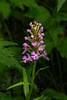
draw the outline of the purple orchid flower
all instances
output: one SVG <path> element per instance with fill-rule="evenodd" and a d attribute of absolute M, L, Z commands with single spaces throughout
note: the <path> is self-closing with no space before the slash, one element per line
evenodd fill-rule
<path fill-rule="evenodd" d="M 32 61 L 32 60 L 31 56 L 27 53 L 28 56 L 27 61 Z"/>
<path fill-rule="evenodd" d="M 32 22 L 30 22 L 29 24 L 31 27 L 32 23 Z"/>
<path fill-rule="evenodd" d="M 34 35 L 31 35 L 31 38 L 34 38 Z"/>
<path fill-rule="evenodd" d="M 38 49 L 39 51 L 43 51 L 45 46 L 46 45 L 40 45 Z"/>
<path fill-rule="evenodd" d="M 27 29 L 27 32 L 31 32 L 31 30 L 29 29 Z"/>
<path fill-rule="evenodd" d="M 29 49 L 25 48 L 24 48 L 24 51 L 21 53 L 22 55 Z"/>
<path fill-rule="evenodd" d="M 41 35 L 40 39 L 43 40 L 43 37 Z"/>
<path fill-rule="evenodd" d="M 35 46 L 33 47 L 37 46 L 37 42 L 33 41 L 31 44 L 33 45 L 31 46 Z"/>
<path fill-rule="evenodd" d="M 24 63 L 26 63 L 28 59 L 27 60 L 27 56 L 23 56 L 23 58 L 22 58 Z"/>
<path fill-rule="evenodd" d="M 28 40 L 28 37 L 24 37 L 25 40 Z"/>
<path fill-rule="evenodd" d="M 29 45 L 27 43 L 23 43 L 23 46 L 26 47 Z"/>
<path fill-rule="evenodd" d="M 43 57 L 47 59 L 48 61 L 49 59 L 49 57 L 47 57 L 47 52 L 44 51 L 43 53 Z"/>
<path fill-rule="evenodd" d="M 39 42 L 42 44 L 45 42 L 42 40 Z"/>
<path fill-rule="evenodd" d="M 45 45 L 43 44 L 45 42 L 43 40 L 44 33 L 41 32 L 43 31 L 43 27 L 41 25 L 43 25 L 41 23 L 37 23 L 36 21 L 34 21 L 34 24 L 31 22 L 29 24 L 31 26 L 31 29 L 27 29 L 27 32 L 29 32 L 30 33 L 30 36 L 28 36 L 27 37 L 26 36 L 24 37 L 25 40 L 29 40 L 29 42 L 31 42 L 31 45 L 29 45 L 27 43 L 23 43 L 23 45 L 24 46 L 23 49 L 25 50 L 22 52 L 22 55 L 26 53 L 27 50 L 29 53 L 27 53 L 27 56 L 23 56 L 22 60 L 23 59 L 23 61 L 24 63 L 27 63 L 28 61 L 33 61 L 33 60 L 36 60 L 39 59 L 42 56 L 48 60 L 50 59 L 47 57 L 47 52 L 45 52 Z M 35 30 L 33 31 L 33 30 Z M 34 46 L 32 47 L 32 46 Z M 29 53 L 31 53 L 29 54 Z M 30 54 L 32 54 L 30 55 Z"/>
<path fill-rule="evenodd" d="M 33 56 L 31 56 L 34 60 L 39 59 L 38 53 L 37 55 L 34 50 L 31 54 Z"/>

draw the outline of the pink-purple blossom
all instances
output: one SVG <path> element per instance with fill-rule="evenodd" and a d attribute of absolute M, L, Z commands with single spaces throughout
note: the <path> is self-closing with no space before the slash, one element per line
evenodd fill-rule
<path fill-rule="evenodd" d="M 24 63 L 28 62 L 27 61 L 27 56 L 23 56 L 23 58 L 22 58 Z"/>
<path fill-rule="evenodd" d="M 24 48 L 24 51 L 20 54 L 24 54 L 27 50 L 27 48 Z"/>
<path fill-rule="evenodd" d="M 27 61 L 32 61 L 32 60 L 31 56 L 27 53 L 28 59 L 27 57 Z"/>
<path fill-rule="evenodd" d="M 41 36 L 38 32 L 38 37 Z"/>
<path fill-rule="evenodd" d="M 36 27 L 34 27 L 34 30 L 36 30 Z"/>
<path fill-rule="evenodd" d="M 49 59 L 49 57 L 47 57 L 47 52 L 44 51 L 43 53 L 43 57 L 47 59 L 48 61 Z"/>
<path fill-rule="evenodd" d="M 30 34 L 30 35 L 26 37 L 25 35 L 24 39 L 29 41 L 26 41 L 30 44 L 24 43 L 23 42 L 23 47 L 24 51 L 20 54 L 24 55 L 23 58 L 22 58 L 24 63 L 27 63 L 29 61 L 37 60 L 41 57 L 43 57 L 47 59 L 48 61 L 49 59 L 47 56 L 47 52 L 45 50 L 45 45 L 43 39 L 44 33 L 42 33 L 43 31 L 43 26 L 41 26 L 42 24 L 35 21 L 34 20 L 34 25 L 31 21 L 29 24 L 31 28 L 32 29 L 27 29 L 27 32 L 31 33 Z M 26 55 L 25 56 L 25 54 L 26 54 Z"/>
<path fill-rule="evenodd" d="M 43 24 L 39 23 L 39 27 L 40 26 Z"/>
<path fill-rule="evenodd" d="M 43 30 L 43 27 L 41 27 L 41 30 Z"/>
<path fill-rule="evenodd" d="M 37 55 L 34 50 L 31 54 L 33 56 L 31 56 L 34 60 L 39 59 L 38 53 Z"/>
<path fill-rule="evenodd" d="M 43 51 L 45 49 L 45 45 L 40 45 L 38 49 L 39 51 Z"/>
<path fill-rule="evenodd" d="M 25 40 L 28 40 L 28 37 L 24 37 Z"/>
<path fill-rule="evenodd" d="M 35 24 L 38 22 L 34 21 L 34 25 Z"/>
<path fill-rule="evenodd" d="M 28 39 L 30 39 L 30 36 L 28 36 Z"/>
<path fill-rule="evenodd" d="M 23 58 L 22 58 L 24 63 L 29 62 L 27 61 L 32 61 L 32 59 L 28 53 L 27 52 L 27 56 L 23 56 Z"/>
<path fill-rule="evenodd" d="M 35 41 L 34 41 L 30 44 L 35 47 L 36 45 L 37 47 L 37 42 Z"/>
<path fill-rule="evenodd" d="M 39 42 L 42 44 L 45 42 L 42 40 Z"/>
<path fill-rule="evenodd" d="M 23 46 L 26 47 L 29 45 L 27 43 L 23 43 Z"/>
<path fill-rule="evenodd" d="M 41 33 L 41 36 L 44 36 L 44 33 Z"/>
<path fill-rule="evenodd" d="M 27 29 L 27 32 L 31 32 L 31 30 L 29 29 Z"/>
<path fill-rule="evenodd" d="M 30 22 L 29 24 L 31 27 L 32 23 L 32 22 Z"/>
<path fill-rule="evenodd" d="M 32 40 L 34 37 L 34 35 L 31 35 Z"/>
<path fill-rule="evenodd" d="M 41 35 L 40 39 L 43 40 L 43 37 Z"/>
<path fill-rule="evenodd" d="M 38 23 L 35 24 L 38 25 Z"/>

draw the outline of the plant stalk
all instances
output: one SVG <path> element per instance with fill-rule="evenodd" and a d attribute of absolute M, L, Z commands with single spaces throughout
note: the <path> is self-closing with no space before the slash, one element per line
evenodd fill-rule
<path fill-rule="evenodd" d="M 32 72 L 32 78 L 31 82 L 30 91 L 28 95 L 26 100 L 30 100 L 31 95 L 32 93 L 34 82 L 34 78 L 36 65 L 36 61 L 34 61 L 34 64 Z"/>

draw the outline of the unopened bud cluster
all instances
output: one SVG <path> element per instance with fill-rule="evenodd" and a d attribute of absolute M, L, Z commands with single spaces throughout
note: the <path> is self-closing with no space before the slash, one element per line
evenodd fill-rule
<path fill-rule="evenodd" d="M 42 57 L 42 56 L 48 60 L 50 59 L 47 57 L 47 52 L 45 51 L 45 45 L 44 45 L 43 36 L 44 36 L 44 33 L 42 33 L 43 32 L 43 27 L 41 26 L 41 23 L 37 23 L 35 20 L 33 25 L 31 21 L 29 25 L 30 25 L 31 29 L 27 29 L 27 32 L 29 32 L 30 33 L 30 36 L 28 36 L 27 37 L 26 36 L 23 38 L 31 43 L 28 46 L 27 42 L 26 43 L 23 43 L 23 49 L 25 50 L 22 52 L 22 55 L 24 55 L 22 59 L 23 59 L 23 61 L 24 63 L 27 63 L 28 61 L 33 61 L 33 60 L 36 60 L 39 59 L 40 57 Z M 27 54 L 25 55 L 25 53 Z M 27 52 L 27 53 L 26 52 Z"/>

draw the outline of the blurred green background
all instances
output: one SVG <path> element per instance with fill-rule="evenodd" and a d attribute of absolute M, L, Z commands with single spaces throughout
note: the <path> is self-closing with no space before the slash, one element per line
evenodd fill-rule
<path fill-rule="evenodd" d="M 36 72 L 39 68 L 43 67 L 50 66 L 49 68 L 40 72 L 39 73 L 36 77 L 35 80 L 34 89 L 32 98 L 43 95 L 48 97 L 44 100 L 67 100 L 67 58 L 67 1 L 63 0 L 0 0 L 0 54 L 1 52 L 0 57 L 0 100 L 25 100 L 25 97 L 23 91 L 23 86 L 17 87 L 7 91 L 6 89 L 11 85 L 17 82 L 22 81 L 23 81 L 22 69 L 19 64 L 20 63 L 26 70 L 28 78 L 29 83 L 31 79 L 32 64 L 30 63 L 24 64 L 21 63 L 22 59 L 22 54 L 21 56 L 22 48 L 22 43 L 25 42 L 24 37 L 30 35 L 26 32 L 27 28 L 31 28 L 29 26 L 29 22 L 32 21 L 32 22 L 36 21 L 43 24 L 44 30 L 44 34 L 45 32 L 44 41 L 46 45 L 46 50 L 50 59 L 50 61 L 47 61 L 43 58 L 39 59 L 37 62 Z M 20 44 L 17 46 L 13 46 L 16 45 L 15 43 Z M 11 43 L 14 42 L 14 44 Z M 10 41 L 12 42 L 7 42 Z"/>

